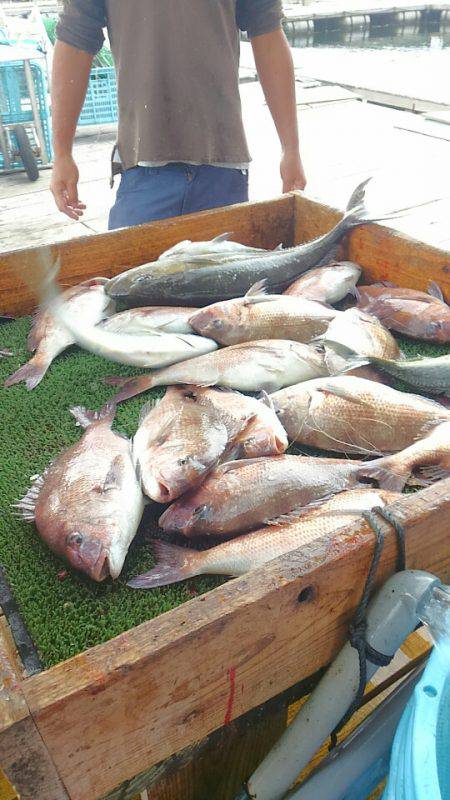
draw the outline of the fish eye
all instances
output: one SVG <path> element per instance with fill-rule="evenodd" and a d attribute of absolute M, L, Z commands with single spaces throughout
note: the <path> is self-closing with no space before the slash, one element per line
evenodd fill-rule
<path fill-rule="evenodd" d="M 178 459 L 178 464 L 181 466 L 183 466 L 187 464 L 189 460 L 189 458 L 187 457 L 182 458 Z"/>
<path fill-rule="evenodd" d="M 198 518 L 204 516 L 206 511 L 207 511 L 208 507 L 206 503 L 195 508 L 193 514 Z"/>
<path fill-rule="evenodd" d="M 219 319 L 215 319 L 212 324 L 215 329 L 219 329 L 223 327 L 223 321 Z"/>
<path fill-rule="evenodd" d="M 66 538 L 66 543 L 68 546 L 77 545 L 81 545 L 83 541 L 83 535 L 79 532 L 75 532 L 68 534 Z"/>

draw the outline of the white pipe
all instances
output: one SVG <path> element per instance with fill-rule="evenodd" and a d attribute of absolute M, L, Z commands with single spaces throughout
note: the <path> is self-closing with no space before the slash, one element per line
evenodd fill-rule
<path fill-rule="evenodd" d="M 387 769 L 380 778 L 384 778 L 389 768 L 389 757 L 393 739 L 406 704 L 423 673 L 424 665 L 413 671 L 356 729 L 324 759 L 312 775 L 288 796 L 290 800 L 340 800 L 347 797 L 367 772 L 382 761 Z M 367 794 L 374 789 L 379 782 L 374 775 L 375 785 L 367 788 Z"/>
<path fill-rule="evenodd" d="M 245 788 L 235 800 L 281 800 L 292 785 L 299 774 L 339 722 L 357 695 L 359 683 L 359 662 L 357 650 L 347 642 L 294 720 L 265 759 L 252 775 Z M 405 639 L 418 625 L 417 604 L 439 581 L 434 575 L 416 570 L 407 570 L 390 577 L 368 607 L 366 638 L 369 645 L 377 651 L 387 655 L 394 654 Z M 367 660 L 367 681 L 379 668 Z"/>

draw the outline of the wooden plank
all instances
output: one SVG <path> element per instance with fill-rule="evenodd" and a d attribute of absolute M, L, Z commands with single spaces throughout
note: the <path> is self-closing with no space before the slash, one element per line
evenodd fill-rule
<path fill-rule="evenodd" d="M 153 763 L 157 763 L 316 671 L 335 655 L 346 637 L 348 622 L 358 603 L 373 553 L 374 534 L 365 523 L 357 523 L 345 531 L 288 554 L 246 576 L 229 582 L 213 591 L 24 682 L 23 691 L 40 732 L 73 800 L 91 800 L 97 794 L 104 794 Z M 448 516 L 450 509 L 450 479 L 394 503 L 391 509 L 405 529 L 408 567 L 430 570 L 443 577 L 450 568 L 450 553 L 448 545 Z M 397 551 L 393 530 L 385 524 L 386 538 L 377 578 L 377 586 L 395 570 Z M 314 590 L 309 602 L 298 602 L 301 591 L 311 585 Z"/>
<path fill-rule="evenodd" d="M 364 281 L 369 283 L 381 280 L 389 280 L 401 286 L 418 289 L 426 291 L 431 281 L 436 281 L 441 287 L 448 301 L 450 298 L 450 253 L 446 250 L 441 250 L 379 225 L 367 225 L 353 230 L 348 236 L 344 256 L 362 265 L 364 272 Z M 297 211 L 295 234 L 295 242 L 309 240 L 326 232 L 342 217 L 341 213 L 326 207 L 317 202 L 298 195 L 296 199 Z"/>
<path fill-rule="evenodd" d="M 93 274 L 109 277 L 131 267 L 156 259 L 162 251 L 183 239 L 209 239 L 228 230 L 233 237 L 246 244 L 258 242 L 260 247 L 273 248 L 281 242 L 287 245 L 292 244 L 294 196 L 289 194 L 276 200 L 252 204 L 244 204 L 152 223 L 99 235 L 94 237 L 76 239 L 49 247 L 53 261 L 59 256 L 61 260 L 60 278 L 63 283 L 73 284 Z M 17 250 L 0 256 L 0 270 L 2 277 L 0 292 L 0 307 L 5 313 L 27 314 L 35 307 L 35 301 L 19 277 L 23 269 L 33 270 L 36 254 L 49 251 L 44 248 Z"/>
<path fill-rule="evenodd" d="M 287 719 L 287 707 L 262 709 L 258 714 L 249 714 L 245 724 L 241 724 L 240 718 L 212 734 L 200 747 L 194 750 L 194 758 L 179 769 L 170 769 L 165 777 L 155 781 L 148 787 L 151 800 L 199 800 L 199 798 L 214 798 L 214 800 L 229 800 L 235 796 L 244 782 L 264 758 L 285 730 Z"/>
<path fill-rule="evenodd" d="M 6 620 L 3 616 L 0 620 L 0 767 L 22 800 L 67 800 L 67 795 L 29 711 L 27 704 L 21 689 L 22 670 L 15 647 L 7 625 Z"/>

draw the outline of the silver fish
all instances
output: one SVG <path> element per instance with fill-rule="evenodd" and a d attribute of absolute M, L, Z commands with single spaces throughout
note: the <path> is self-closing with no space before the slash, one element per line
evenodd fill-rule
<path fill-rule="evenodd" d="M 397 360 L 393 357 L 378 357 L 374 355 L 350 356 L 344 361 L 346 372 L 362 365 L 370 364 L 405 382 L 418 391 L 432 394 L 450 396 L 450 354 L 434 357 L 421 357 L 401 360 Z"/>
<path fill-rule="evenodd" d="M 278 293 L 284 290 L 301 274 L 320 263 L 330 252 L 345 233 L 357 226 L 374 220 L 368 214 L 364 205 L 365 188 L 368 181 L 363 181 L 352 194 L 345 215 L 330 232 L 309 243 L 276 252 L 230 257 L 228 261 L 223 259 L 212 266 L 207 256 L 195 262 L 174 264 L 172 259 L 167 259 L 158 265 L 145 265 L 111 279 L 107 291 L 113 297 L 134 304 L 183 304 L 201 306 L 224 300 L 243 296 L 256 283 L 265 280 L 270 293 Z"/>
<path fill-rule="evenodd" d="M 35 352 L 34 356 L 5 381 L 5 386 L 9 387 L 20 382 L 24 381 L 29 390 L 35 388 L 41 381 L 53 360 L 62 352 L 70 346 L 74 344 L 76 340 L 72 334 L 52 313 L 50 309 L 44 307 L 37 310 L 34 316 L 32 327 L 28 339 L 28 349 Z M 104 288 L 108 281 L 106 278 L 94 278 L 74 287 L 70 287 L 62 294 L 68 318 L 82 320 L 84 326 L 94 325 L 104 318 L 115 312 L 115 305 L 105 293 Z"/>
<path fill-rule="evenodd" d="M 160 255 L 158 260 L 162 260 L 182 256 L 194 256 L 217 255 L 221 256 L 230 254 L 259 253 L 270 252 L 260 248 L 250 247 L 230 240 L 231 233 L 225 233 L 215 237 L 209 241 L 199 241 L 184 240 L 165 251 Z"/>
<path fill-rule="evenodd" d="M 194 332 L 188 321 L 190 316 L 198 310 L 194 308 L 172 307 L 155 307 L 132 308 L 118 313 L 101 323 L 101 327 L 105 330 L 123 333 L 142 334 L 156 329 L 166 333 L 175 333 L 190 334 Z"/>

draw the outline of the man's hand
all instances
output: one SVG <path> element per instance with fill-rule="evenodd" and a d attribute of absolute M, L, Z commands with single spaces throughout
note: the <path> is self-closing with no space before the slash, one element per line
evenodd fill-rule
<path fill-rule="evenodd" d="M 283 151 L 280 167 L 280 173 L 282 180 L 284 193 L 296 190 L 303 190 L 306 185 L 306 178 L 299 151 L 296 149 L 292 151 Z"/>
<path fill-rule="evenodd" d="M 72 156 L 68 155 L 55 158 L 50 188 L 55 200 L 57 206 L 59 210 L 70 218 L 77 221 L 82 215 L 86 206 L 78 200 L 78 187 L 79 173 L 78 168 Z"/>

